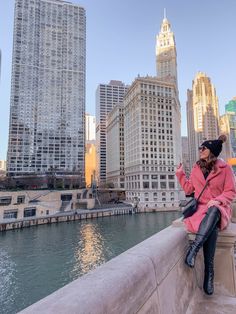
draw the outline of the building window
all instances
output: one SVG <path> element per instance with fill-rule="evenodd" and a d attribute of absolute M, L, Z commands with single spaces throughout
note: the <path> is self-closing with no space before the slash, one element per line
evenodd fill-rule
<path fill-rule="evenodd" d="M 11 204 L 12 197 L 10 195 L 9 197 L 7 196 L 5 197 L 0 197 L 0 206 L 6 206 Z"/>
<path fill-rule="evenodd" d="M 72 200 L 72 194 L 62 194 L 61 197 L 61 201 L 68 201 Z"/>
<path fill-rule="evenodd" d="M 21 204 L 25 203 L 25 196 L 24 195 L 22 196 L 18 196 L 17 199 L 17 204 Z"/>
<path fill-rule="evenodd" d="M 145 197 L 145 201 L 149 201 L 149 197 L 148 193 L 145 193 L 144 196 Z"/>
<path fill-rule="evenodd" d="M 158 182 L 152 182 L 152 189 L 157 189 L 158 187 Z"/>
<path fill-rule="evenodd" d="M 143 182 L 143 187 L 144 189 L 148 189 L 149 187 L 149 182 Z"/>
<path fill-rule="evenodd" d="M 34 207 L 30 208 L 25 208 L 24 211 L 24 217 L 31 217 L 36 215 L 36 208 Z"/>
<path fill-rule="evenodd" d="M 166 189 L 166 182 L 160 182 L 160 185 L 161 189 Z"/>
<path fill-rule="evenodd" d="M 17 209 L 15 210 L 8 210 L 4 211 L 3 218 L 4 219 L 14 219 L 12 218 L 16 219 L 17 217 L 18 210 Z"/>

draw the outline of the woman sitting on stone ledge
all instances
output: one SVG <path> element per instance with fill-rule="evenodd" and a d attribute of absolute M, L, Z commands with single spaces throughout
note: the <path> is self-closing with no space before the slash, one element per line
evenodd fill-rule
<path fill-rule="evenodd" d="M 190 246 L 185 259 L 185 264 L 193 269 L 195 260 L 198 250 L 203 246 L 204 262 L 205 267 L 203 288 L 206 294 L 211 295 L 214 291 L 214 258 L 218 229 L 222 230 L 225 229 L 230 221 L 232 210 L 230 206 L 236 194 L 234 176 L 231 167 L 222 160 L 217 158 L 222 150 L 222 145 L 226 140 L 226 136 L 222 135 L 216 140 L 206 140 L 199 148 L 200 158 L 193 167 L 189 179 L 187 179 L 181 163 L 177 168 L 176 175 L 186 195 L 194 193 L 197 199 L 207 181 L 208 183 L 199 201 L 197 211 L 191 217 L 184 219 L 187 230 L 196 234 L 196 238 Z"/>

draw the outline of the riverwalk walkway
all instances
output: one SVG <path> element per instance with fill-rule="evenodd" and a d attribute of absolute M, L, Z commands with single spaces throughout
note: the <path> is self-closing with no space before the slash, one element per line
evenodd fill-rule
<path fill-rule="evenodd" d="M 71 221 L 96 218 L 117 215 L 122 215 L 132 213 L 132 207 L 128 206 L 121 207 L 119 206 L 111 208 L 88 210 L 85 209 L 81 210 L 75 210 L 60 212 L 50 215 L 42 216 L 26 217 L 23 219 L 5 219 L 0 222 L 0 231 L 3 231 L 16 229 L 39 225 Z"/>
<path fill-rule="evenodd" d="M 131 205 L 127 205 L 123 206 L 119 205 L 115 206 L 113 204 L 112 208 L 99 208 L 90 210 L 82 209 L 73 210 L 69 211 L 59 212 L 52 215 L 42 216 L 26 217 L 23 219 L 5 219 L 0 222 L 0 232 L 3 231 L 18 229 L 34 226 L 45 224 L 57 223 L 64 222 L 74 221 L 86 219 L 90 219 L 110 216 L 121 215 L 133 214 L 134 213 L 148 212 L 151 210 L 145 209 L 134 209 Z M 161 211 L 177 211 L 174 209 L 166 209 L 164 210 L 158 210 Z"/>

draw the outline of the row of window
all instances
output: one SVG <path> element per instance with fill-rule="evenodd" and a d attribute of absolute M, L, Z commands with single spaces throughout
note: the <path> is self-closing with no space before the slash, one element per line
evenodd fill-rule
<path fill-rule="evenodd" d="M 4 211 L 3 215 L 3 219 L 12 219 L 12 218 L 16 219 L 18 215 L 18 209 L 14 209 L 12 210 L 8 210 Z M 25 208 L 24 210 L 23 217 L 31 217 L 36 216 L 36 208 L 34 207 L 30 208 Z M 46 214 L 50 213 L 48 209 Z"/>
<path fill-rule="evenodd" d="M 12 201 L 12 197 L 10 196 L 6 196 L 4 197 L 0 197 L 0 206 L 6 206 L 10 205 Z M 17 200 L 16 204 L 20 204 L 25 203 L 25 196 L 23 195 L 19 196 L 17 196 Z"/>

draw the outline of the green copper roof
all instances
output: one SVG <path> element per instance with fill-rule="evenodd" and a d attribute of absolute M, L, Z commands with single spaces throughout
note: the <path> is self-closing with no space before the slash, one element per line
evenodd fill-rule
<path fill-rule="evenodd" d="M 227 105 L 226 103 L 225 110 L 227 112 L 236 112 L 236 99 L 233 99 L 229 101 Z"/>

